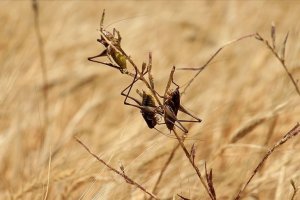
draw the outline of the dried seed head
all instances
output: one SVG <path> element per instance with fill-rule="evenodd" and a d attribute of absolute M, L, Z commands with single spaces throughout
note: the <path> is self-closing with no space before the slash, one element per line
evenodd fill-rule
<path fill-rule="evenodd" d="M 271 34 L 272 42 L 272 46 L 275 51 L 276 48 L 276 43 L 275 45 L 276 41 L 276 29 L 275 24 L 276 23 L 272 22 L 271 29 Z"/>

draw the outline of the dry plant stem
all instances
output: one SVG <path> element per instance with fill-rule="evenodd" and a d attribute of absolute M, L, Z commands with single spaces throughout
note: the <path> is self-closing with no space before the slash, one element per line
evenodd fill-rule
<path fill-rule="evenodd" d="M 205 182 L 205 179 L 203 178 L 199 169 L 196 165 L 195 162 L 194 162 L 192 157 L 187 149 L 184 144 L 183 141 L 174 129 L 173 130 L 174 134 L 176 137 L 178 141 L 186 156 L 190 162 L 192 166 L 195 170 L 197 174 L 198 178 L 199 176 L 200 181 L 209 195 L 212 200 L 215 200 L 214 196 L 211 194 L 208 188 L 208 187 Z"/>
<path fill-rule="evenodd" d="M 230 45 L 239 41 L 248 38 L 253 37 L 257 34 L 248 34 L 250 35 L 246 35 L 234 40 L 227 43 L 218 49 L 207 61 L 202 67 L 196 68 L 177 68 L 177 70 L 193 70 L 198 71 L 194 76 L 187 84 L 183 90 L 182 94 L 184 94 L 185 93 L 187 89 L 196 78 L 201 72 L 203 70 L 207 67 L 210 63 L 221 51 L 221 50 Z"/>
<path fill-rule="evenodd" d="M 76 141 L 84 147 L 89 153 L 90 154 L 100 162 L 108 168 L 113 171 L 117 174 L 124 178 L 127 183 L 135 186 L 141 190 L 145 193 L 149 195 L 154 199 L 159 199 L 155 195 L 148 191 L 142 186 L 133 180 L 124 173 L 125 172 L 119 171 L 117 170 L 108 164 L 103 160 L 91 151 L 82 141 L 75 137 Z"/>
<path fill-rule="evenodd" d="M 49 155 L 48 170 L 47 183 L 45 195 L 43 199 L 43 200 L 47 200 L 48 196 L 49 188 L 50 184 L 50 180 L 51 166 L 52 159 L 51 146 L 50 149 Z"/>
<path fill-rule="evenodd" d="M 269 42 L 262 37 L 261 36 L 259 33 L 256 33 L 255 38 L 256 36 L 256 39 L 264 43 L 267 47 L 273 54 L 281 64 L 292 82 L 299 96 L 300 96 L 300 90 L 295 79 L 293 77 L 291 73 L 289 72 L 285 63 L 285 57 L 284 59 L 285 51 L 284 49 L 283 54 L 281 58 L 280 56 L 277 52 L 269 43 Z M 288 33 L 285 39 L 284 44 L 285 45 L 288 37 Z M 283 47 L 285 50 L 285 46 Z"/>
<path fill-rule="evenodd" d="M 45 58 L 44 45 L 43 40 L 41 34 L 39 22 L 39 14 L 38 1 L 36 0 L 32 0 L 32 6 L 34 13 L 34 22 L 35 30 L 38 41 L 39 51 L 41 68 L 42 72 L 42 76 L 43 86 L 45 86 L 48 84 L 47 71 L 46 65 L 45 62 Z M 43 119 L 44 117 L 44 134 L 46 134 L 48 127 L 48 91 L 47 87 L 43 88 L 44 108 L 43 115 L 44 113 Z"/>
<path fill-rule="evenodd" d="M 240 190 L 237 195 L 236 194 L 235 200 L 237 200 L 241 198 L 241 195 L 245 190 L 255 175 L 260 169 L 263 165 L 267 159 L 278 147 L 282 145 L 290 139 L 299 134 L 300 132 L 300 125 L 298 122 L 294 127 L 277 142 L 266 154 L 254 170 L 252 174 L 249 178 L 245 184 Z"/>

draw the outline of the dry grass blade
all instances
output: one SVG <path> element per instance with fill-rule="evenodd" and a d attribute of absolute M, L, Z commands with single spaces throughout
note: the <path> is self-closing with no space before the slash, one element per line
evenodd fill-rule
<path fill-rule="evenodd" d="M 214 199 L 218 199 L 216 197 L 215 188 L 214 190 L 213 179 L 212 170 L 211 168 L 208 174 L 206 163 L 205 161 L 205 166 L 206 180 L 210 191 L 214 198 Z"/>
<path fill-rule="evenodd" d="M 274 151 L 275 150 L 286 142 L 290 139 L 294 137 L 300 133 L 300 125 L 298 122 L 293 128 L 278 141 L 266 154 L 254 170 L 252 174 L 245 184 L 238 193 L 236 197 L 235 196 L 235 200 L 237 200 L 241 198 L 241 195 L 245 190 L 255 175 L 260 169 L 263 165 L 267 159 Z"/>
<path fill-rule="evenodd" d="M 290 182 L 293 188 L 293 193 L 291 199 L 292 200 L 294 200 L 298 191 L 298 188 L 296 186 L 294 181 L 292 179 Z"/>
<path fill-rule="evenodd" d="M 272 118 L 270 123 L 268 132 L 264 142 L 264 145 L 267 146 L 271 138 L 274 133 L 274 131 L 278 121 L 278 115 L 275 115 L 273 119 Z"/>
<path fill-rule="evenodd" d="M 32 0 L 32 7 L 34 14 L 34 24 L 36 35 L 38 42 L 39 52 L 41 69 L 42 73 L 42 77 L 43 85 L 44 86 L 48 85 L 48 79 L 46 63 L 45 58 L 44 42 L 43 41 L 40 29 L 39 20 L 39 8 L 38 1 L 36 0 Z M 48 133 L 47 132 L 48 126 L 48 90 L 46 86 L 43 91 L 43 100 L 44 108 L 43 112 L 44 124 L 44 134 Z M 41 137 L 44 138 L 44 136 Z"/>
<path fill-rule="evenodd" d="M 50 185 L 50 180 L 51 166 L 52 159 L 51 146 L 50 148 L 49 155 L 48 170 L 47 183 L 45 195 L 43 199 L 43 200 L 47 200 L 48 196 L 49 189 Z"/>
<path fill-rule="evenodd" d="M 152 198 L 157 199 L 159 198 L 155 196 L 155 195 L 148 191 L 141 185 L 136 182 L 129 177 L 123 172 L 121 172 L 117 170 L 108 164 L 103 160 L 95 154 L 80 140 L 76 137 L 75 136 L 76 141 L 84 147 L 88 152 L 90 154 L 109 169 L 113 171 L 117 174 L 124 178 L 126 182 L 130 184 L 135 186 L 141 190 L 145 193 L 151 196 Z"/>
<path fill-rule="evenodd" d="M 180 197 L 180 199 L 185 200 L 191 200 L 188 198 L 184 197 L 181 195 L 177 194 L 178 197 Z"/>
<path fill-rule="evenodd" d="M 233 135 L 230 141 L 230 143 L 234 143 L 238 141 L 244 137 L 258 126 L 266 121 L 270 116 L 261 116 L 263 117 L 255 118 L 253 119 L 236 131 Z"/>
<path fill-rule="evenodd" d="M 285 103 L 281 104 L 276 107 L 270 112 L 266 113 L 261 116 L 256 117 L 245 123 L 247 124 L 243 125 L 242 126 L 242 127 L 238 129 L 237 130 L 233 135 L 230 140 L 230 143 L 235 143 L 246 136 L 247 135 L 257 127 L 262 124 L 268 120 L 273 119 L 273 122 L 271 122 L 275 124 L 271 125 L 271 127 L 270 132 L 269 130 L 266 141 L 271 137 L 273 130 L 271 129 L 273 129 L 276 124 L 276 120 L 278 116 L 279 111 L 283 110 L 288 104 L 286 101 Z"/>
<path fill-rule="evenodd" d="M 289 32 L 288 32 L 285 37 L 284 41 L 283 42 L 281 53 L 281 57 L 283 60 L 284 61 L 285 61 L 285 57 L 286 45 L 289 34 Z"/>

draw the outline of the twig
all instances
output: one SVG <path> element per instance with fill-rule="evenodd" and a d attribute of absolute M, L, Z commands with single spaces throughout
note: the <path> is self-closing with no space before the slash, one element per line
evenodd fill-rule
<path fill-rule="evenodd" d="M 241 197 L 241 195 L 245 190 L 248 185 L 251 181 L 255 175 L 260 169 L 263 165 L 267 159 L 278 147 L 282 145 L 290 139 L 295 136 L 299 134 L 300 132 L 300 125 L 298 122 L 293 128 L 278 141 L 266 154 L 254 170 L 252 174 L 249 178 L 245 184 L 239 191 L 235 198 L 235 200 L 239 200 Z"/>
<path fill-rule="evenodd" d="M 289 71 L 286 65 L 285 60 L 285 54 L 286 44 L 288 37 L 289 33 L 288 32 L 284 40 L 282 50 L 282 55 L 280 56 L 276 50 L 276 49 L 271 46 L 267 40 L 262 37 L 259 33 L 256 33 L 255 38 L 260 41 L 264 44 L 266 45 L 266 46 L 273 54 L 281 64 L 287 74 L 292 82 L 299 96 L 300 96 L 300 90 L 295 79 L 294 79 L 292 75 Z"/>
<path fill-rule="evenodd" d="M 38 1 L 36 0 L 32 0 L 32 7 L 34 14 L 34 22 L 35 30 L 38 42 L 39 51 L 41 68 L 42 72 L 42 78 L 43 86 L 44 86 L 48 85 L 48 81 L 47 70 L 45 59 L 44 44 L 41 33 L 40 29 L 39 20 L 39 10 Z M 48 90 L 46 86 L 43 91 L 44 105 L 44 127 L 45 133 L 43 134 L 46 134 L 48 129 Z"/>
<path fill-rule="evenodd" d="M 193 70 L 198 71 L 194 76 L 187 84 L 184 88 L 182 94 L 184 94 L 185 93 L 187 89 L 196 78 L 210 63 L 221 51 L 221 50 L 230 45 L 239 41 L 248 38 L 253 37 L 256 35 L 254 34 L 248 34 L 250 35 L 246 35 L 234 40 L 227 43 L 219 48 L 207 61 L 203 66 L 196 68 L 177 68 L 177 70 Z"/>
<path fill-rule="evenodd" d="M 108 168 L 113 171 L 117 174 L 124 178 L 127 183 L 135 186 L 141 190 L 145 193 L 149 195 L 153 198 L 156 199 L 160 199 L 157 197 L 152 193 L 148 191 L 142 186 L 136 182 L 126 175 L 123 171 L 119 171 L 114 168 L 108 164 L 103 160 L 91 151 L 79 138 L 75 137 L 74 137 L 78 143 L 82 145 L 88 152 L 90 154 L 100 162 Z"/>
<path fill-rule="evenodd" d="M 196 172 L 198 177 L 199 177 L 200 181 L 209 195 L 212 200 L 215 200 L 214 196 L 211 193 L 208 187 L 205 182 L 205 179 L 203 178 L 199 169 L 196 165 L 190 153 L 189 153 L 182 140 L 174 129 L 173 130 L 174 134 L 176 137 L 186 156 L 190 162 L 192 166 Z"/>

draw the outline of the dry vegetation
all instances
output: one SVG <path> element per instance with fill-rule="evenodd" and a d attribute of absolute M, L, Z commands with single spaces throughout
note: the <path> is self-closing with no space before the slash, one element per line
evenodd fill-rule
<path fill-rule="evenodd" d="M 163 93 L 172 65 L 181 68 L 200 67 L 224 44 L 241 36 L 257 32 L 271 42 L 270 26 L 273 21 L 276 25 L 276 47 L 281 47 L 287 32 L 289 36 L 286 48 L 285 64 L 297 82 L 300 77 L 300 37 L 299 15 L 300 3 L 293 1 L 283 3 L 277 2 L 251 1 L 244 3 L 232 1 L 188 1 L 183 3 L 162 1 L 144 2 L 74 1 L 40 2 L 38 13 L 38 20 L 43 45 L 39 47 L 35 13 L 31 1 L 1 1 L 0 6 L 0 92 L 0 199 L 141 199 L 148 198 L 147 194 L 131 184 L 133 179 L 151 193 L 158 177 L 173 148 L 178 145 L 178 141 L 160 134 L 156 130 L 149 129 L 137 109 L 124 106 L 120 91 L 133 80 L 129 76 L 122 76 L 115 69 L 87 61 L 87 57 L 98 54 L 103 48 L 95 39 L 100 37 L 98 30 L 102 9 L 106 9 L 105 25 L 113 24 L 108 29 L 116 27 L 123 36 L 122 46 L 137 64 L 147 61 L 149 50 L 153 56 L 153 73 L 157 90 Z M 283 137 L 299 122 L 300 110 L 299 102 L 300 97 L 282 65 L 263 43 L 252 37 L 227 46 L 194 81 L 182 97 L 185 106 L 204 121 L 199 124 L 191 123 L 187 125 L 189 136 L 184 143 L 188 149 L 195 145 L 195 163 L 205 176 L 205 161 L 208 169 L 213 169 L 213 183 L 218 200 L 233 199 L 252 174 L 265 155 L 269 156 L 264 165 L 259 166 L 259 170 L 242 195 L 243 199 L 299 199 L 300 171 L 299 137 L 295 137 L 281 145 L 287 137 Z M 210 199 L 199 181 L 194 170 L 181 149 L 175 152 L 154 194 L 161 199 Z M 125 180 L 95 159 L 77 142 L 74 136 L 78 138 L 98 157 L 130 178 Z M 176 71 L 175 78 L 178 85 L 185 85 L 197 71 Z M 45 58 L 41 60 L 41 51 L 45 51 Z M 287 136 L 296 135 L 296 130 Z M 168 131 L 161 125 L 160 130 Z"/>

